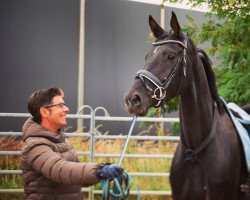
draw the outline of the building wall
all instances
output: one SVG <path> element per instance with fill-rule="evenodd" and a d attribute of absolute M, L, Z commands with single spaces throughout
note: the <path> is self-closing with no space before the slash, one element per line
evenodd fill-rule
<path fill-rule="evenodd" d="M 79 10 L 79 0 L 0 0 L 0 6 L 0 89 L 1 93 L 0 106 L 0 112 L 12 112 L 16 113 L 23 112 L 27 112 L 27 100 L 29 95 L 34 91 L 52 86 L 57 86 L 63 88 L 66 94 L 66 102 L 74 113 L 76 109 L 77 83 L 78 48 Z M 0 129 L 5 131 L 14 130 L 20 130 L 24 119 L 6 119 L 0 118 Z"/>
<path fill-rule="evenodd" d="M 144 4 L 121 0 L 110 0 L 106 1 L 98 0 L 86 0 L 86 24 L 85 75 L 84 102 L 93 107 L 104 106 L 112 116 L 129 116 L 125 108 L 124 98 L 124 94 L 131 84 L 137 71 L 143 66 L 145 53 L 149 47 L 148 41 L 149 29 L 147 25 L 148 15 L 152 14 L 158 18 L 160 17 L 159 6 L 148 4 Z M 121 123 L 111 123 L 99 122 L 104 128 L 100 130 L 106 131 L 106 130 L 118 132 L 127 131 L 129 124 L 125 122 Z"/>
<path fill-rule="evenodd" d="M 85 94 L 84 103 L 95 107 L 102 106 L 106 108 L 112 116 L 129 116 L 124 103 L 124 94 L 130 87 L 137 71 L 143 67 L 145 54 L 149 49 L 151 45 L 149 42 L 150 29 L 148 25 L 148 16 L 151 15 L 160 23 L 160 6 L 156 5 L 120 0 L 86 0 L 86 31 L 85 80 L 85 86 L 84 90 Z M 188 15 L 200 20 L 197 22 L 200 24 L 206 20 L 203 12 L 191 11 L 181 9 L 166 7 L 165 10 L 166 15 L 165 20 L 167 31 L 169 28 L 169 23 L 172 10 L 176 13 L 181 25 L 188 25 L 185 16 Z M 109 126 L 103 122 L 100 123 L 109 130 L 113 130 L 117 132 L 122 131 L 127 131 L 130 123 L 120 123 L 117 128 L 117 122 Z"/>
<path fill-rule="evenodd" d="M 65 99 L 71 110 L 70 113 L 76 113 L 77 97 L 78 46 L 79 30 L 79 0 L 0 0 L 0 71 L 0 88 L 2 93 L 0 102 L 0 112 L 27 112 L 27 98 L 34 91 L 52 86 L 62 87 L 66 94 Z M 86 0 L 85 11 L 85 51 L 84 104 L 94 107 L 104 106 L 112 116 L 129 116 L 124 105 L 124 94 L 129 88 L 137 71 L 142 68 L 144 61 L 144 56 L 150 47 L 149 38 L 150 30 L 148 24 L 148 16 L 152 15 L 158 22 L 160 18 L 160 6 L 123 0 Z M 204 13 L 166 7 L 166 27 L 169 28 L 170 13 L 174 9 L 181 25 L 187 25 L 185 15 L 192 15 L 199 24 L 205 20 Z M 20 130 L 24 119 L 6 119 L 0 118 L 0 131 Z M 118 132 L 128 131 L 128 123 L 107 123 L 101 122 L 104 131 L 108 130 Z M 72 131 L 76 129 L 75 124 L 70 120 L 69 125 Z"/>

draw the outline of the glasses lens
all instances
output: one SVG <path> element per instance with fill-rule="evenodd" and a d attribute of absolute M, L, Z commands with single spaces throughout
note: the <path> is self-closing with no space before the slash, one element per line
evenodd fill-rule
<path fill-rule="evenodd" d="M 63 109 L 64 108 L 67 106 L 63 103 L 58 103 L 60 104 L 57 104 L 59 108 Z"/>

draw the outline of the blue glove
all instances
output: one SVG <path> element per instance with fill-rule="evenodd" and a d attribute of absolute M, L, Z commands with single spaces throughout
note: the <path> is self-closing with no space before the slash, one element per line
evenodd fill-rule
<path fill-rule="evenodd" d="M 101 164 L 99 165 L 97 170 L 96 175 L 99 179 L 107 179 L 112 180 L 117 177 L 119 176 L 123 173 L 124 169 L 118 166 L 117 164 L 105 163 L 106 164 Z"/>

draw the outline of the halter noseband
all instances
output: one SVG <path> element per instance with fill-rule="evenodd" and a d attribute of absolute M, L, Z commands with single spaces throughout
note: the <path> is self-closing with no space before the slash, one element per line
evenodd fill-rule
<path fill-rule="evenodd" d="M 163 82 L 153 74 L 147 70 L 139 70 L 137 73 L 135 78 L 140 78 L 142 82 L 149 92 L 149 95 L 150 93 L 152 99 L 156 99 L 158 101 L 155 107 L 159 106 L 166 95 L 166 90 L 170 84 L 173 77 L 174 77 L 175 73 L 183 61 L 184 62 L 183 67 L 183 73 L 185 77 L 186 75 L 186 67 L 187 63 L 186 61 L 187 41 L 187 37 L 188 36 L 184 35 L 185 37 L 184 42 L 173 40 L 160 41 L 158 42 L 152 43 L 152 45 L 157 46 L 158 46 L 170 43 L 175 43 L 180 45 L 183 47 L 183 51 L 178 59 L 176 64 L 174 68 L 166 80 L 166 81 Z M 151 82 L 151 83 L 157 87 L 154 90 L 146 84 L 144 78 Z"/>

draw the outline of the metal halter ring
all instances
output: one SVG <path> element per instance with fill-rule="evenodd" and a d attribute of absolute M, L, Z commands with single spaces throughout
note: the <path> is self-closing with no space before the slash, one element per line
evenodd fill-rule
<path fill-rule="evenodd" d="M 154 91 L 154 93 L 152 97 L 153 98 L 159 101 L 165 98 L 166 94 L 166 92 L 164 88 L 162 87 L 157 87 Z M 159 95 L 158 96 L 160 97 L 157 97 L 157 93 L 159 90 Z"/>

